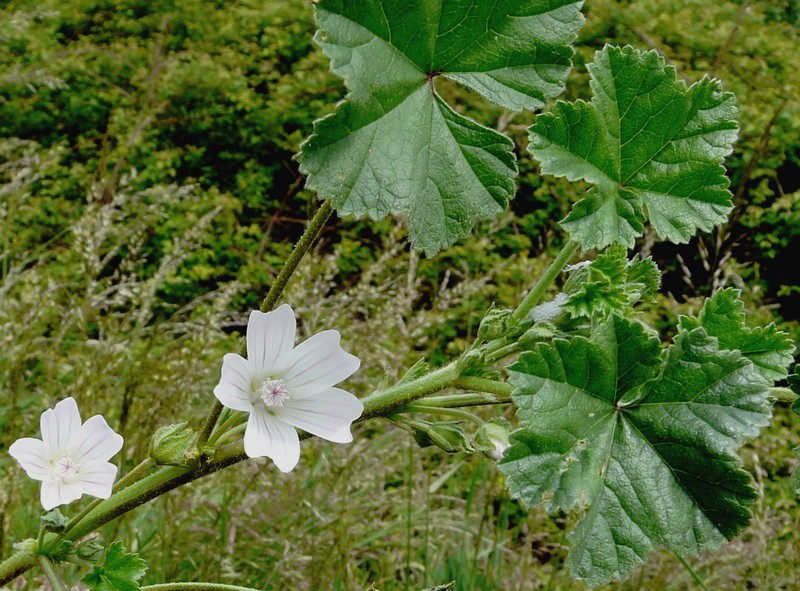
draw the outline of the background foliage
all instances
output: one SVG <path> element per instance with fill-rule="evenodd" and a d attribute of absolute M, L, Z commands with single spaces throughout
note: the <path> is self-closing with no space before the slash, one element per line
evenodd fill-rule
<path fill-rule="evenodd" d="M 235 348 L 249 308 L 258 303 L 317 201 L 304 187 L 293 157 L 315 119 L 331 111 L 345 90 L 312 40 L 312 7 L 304 1 L 98 0 L 0 2 L 0 518 L 0 555 L 6 556 L 10 542 L 33 534 L 25 528 L 38 511 L 32 491 L 4 450 L 19 436 L 32 434 L 41 409 L 70 394 L 103 414 L 126 436 L 125 462 L 135 462 L 147 453 L 147 432 L 178 417 L 200 417 L 216 382 L 221 354 Z M 406 432 L 370 423 L 349 447 L 306 445 L 300 471 L 278 479 L 270 466 L 253 461 L 177 492 L 105 529 L 149 560 L 148 582 L 202 578 L 276 589 L 413 589 L 457 579 L 457 589 L 581 589 L 563 571 L 565 521 L 525 512 L 505 496 L 499 475 L 483 460 L 415 448 Z M 729 223 L 679 248 L 645 236 L 636 247 L 660 263 L 666 292 L 649 311 L 657 325 L 674 326 L 678 313 L 699 309 L 697 298 L 725 285 L 743 288 L 753 325 L 777 319 L 799 340 L 800 287 L 791 257 L 800 250 L 800 74 L 795 67 L 800 8 L 794 0 L 587 1 L 575 66 L 564 99 L 589 98 L 586 62 L 606 42 L 659 50 L 689 83 L 709 73 L 722 79 L 739 103 L 740 141 L 727 163 L 737 206 Z M 305 335 L 323 328 L 344 328 L 345 347 L 361 356 L 363 370 L 352 381 L 353 389 L 364 395 L 428 354 L 434 364 L 472 339 L 489 302 L 506 303 L 542 269 L 548 248 L 562 239 L 556 224 L 580 196 L 578 186 L 539 177 L 533 160 L 521 156 L 519 188 L 508 214 L 433 258 L 422 258 L 408 249 L 405 229 L 394 222 L 335 221 L 284 297 L 302 317 Z M 798 437 L 781 406 L 772 426 L 744 455 L 763 494 L 752 527 L 719 555 L 700 558 L 685 570 L 671 554 L 660 555 L 619 588 L 696 589 L 695 574 L 711 589 L 797 589 L 799 513 L 788 478 Z M 436 86 L 456 110 L 512 136 L 522 156 L 533 114 L 503 112 L 443 79 Z M 183 526 L 162 531 L 165 515 Z"/>

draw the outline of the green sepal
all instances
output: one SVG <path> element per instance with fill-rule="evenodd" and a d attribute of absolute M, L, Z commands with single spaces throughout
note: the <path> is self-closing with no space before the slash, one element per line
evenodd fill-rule
<path fill-rule="evenodd" d="M 416 361 L 404 374 L 397 383 L 400 384 L 411 382 L 429 373 L 429 365 L 424 357 Z"/>
<path fill-rule="evenodd" d="M 75 548 L 74 551 L 75 556 L 82 560 L 87 561 L 92 563 L 96 563 L 100 561 L 105 551 L 105 546 L 94 540 L 88 540 Z"/>
<path fill-rule="evenodd" d="M 58 508 L 52 510 L 47 512 L 41 516 L 41 525 L 48 531 L 59 533 L 65 529 L 69 521 L 60 511 Z"/>
<path fill-rule="evenodd" d="M 475 450 L 482 453 L 492 460 L 499 461 L 503 456 L 506 450 L 510 446 L 509 437 L 512 430 L 511 424 L 503 417 L 496 417 L 480 426 L 472 438 L 472 445 Z"/>
<path fill-rule="evenodd" d="M 196 445 L 198 436 L 196 432 L 189 428 L 187 421 L 164 426 L 157 429 L 151 440 L 150 455 L 157 465 L 163 465 L 185 467 L 190 465 L 197 455 Z"/>
<path fill-rule="evenodd" d="M 456 453 L 460 452 L 471 453 L 475 451 L 468 438 L 462 430 L 458 422 L 432 422 L 420 419 L 412 419 L 406 418 L 403 422 L 411 428 L 412 436 L 421 448 L 435 446 L 449 453 Z"/>
<path fill-rule="evenodd" d="M 509 326 L 508 321 L 512 315 L 512 310 L 503 308 L 496 308 L 493 303 L 490 308 L 486 313 L 480 323 L 477 334 L 477 339 L 484 342 L 494 340 L 505 336 L 509 331 Z"/>

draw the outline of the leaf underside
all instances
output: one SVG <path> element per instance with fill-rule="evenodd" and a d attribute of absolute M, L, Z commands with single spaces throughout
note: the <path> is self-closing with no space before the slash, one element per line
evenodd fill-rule
<path fill-rule="evenodd" d="M 512 142 L 505 136 L 459 114 L 438 95 L 432 82 L 441 75 L 467 86 L 498 105 L 513 110 L 541 108 L 548 99 L 559 94 L 571 65 L 572 44 L 582 23 L 581 0 L 498 0 L 490 3 L 473 0 L 422 0 L 410 3 L 385 0 L 320 0 L 316 6 L 319 29 L 316 39 L 331 62 L 332 71 L 344 79 L 350 93 L 333 114 L 316 122 L 314 134 L 301 146 L 300 171 L 308 177 L 306 185 L 331 202 L 340 215 L 367 216 L 376 220 L 390 214 L 407 216 L 413 246 L 431 255 L 468 233 L 477 220 L 496 217 L 504 210 L 515 191 L 516 163 Z"/>
<path fill-rule="evenodd" d="M 512 495 L 528 506 L 543 505 L 549 510 L 579 510 L 583 518 L 568 536 L 573 546 L 567 562 L 572 574 L 593 586 L 624 577 L 658 547 L 662 546 L 686 556 L 717 548 L 725 539 L 733 537 L 749 522 L 749 506 L 757 496 L 735 450 L 770 421 L 771 408 L 768 400 L 770 381 L 740 352 L 721 349 L 717 340 L 702 327 L 682 331 L 663 354 L 658 338 L 638 322 L 613 315 L 589 338 L 580 337 L 540 344 L 522 355 L 509 371 L 522 428 L 513 435 L 513 444 L 499 465 Z"/>
<path fill-rule="evenodd" d="M 731 151 L 738 132 L 733 94 L 722 92 L 720 82 L 706 77 L 688 88 L 655 51 L 645 53 L 629 47 L 607 47 L 596 53 L 594 63 L 589 65 L 593 95 L 591 102 L 557 103 L 553 113 L 540 115 L 530 130 L 530 151 L 541 163 L 542 173 L 590 182 L 593 186 L 561 223 L 584 248 L 602 248 L 616 242 L 632 247 L 648 218 L 659 237 L 677 243 L 685 243 L 699 230 L 706 231 L 725 220 L 732 207 L 732 199 L 722 162 Z"/>

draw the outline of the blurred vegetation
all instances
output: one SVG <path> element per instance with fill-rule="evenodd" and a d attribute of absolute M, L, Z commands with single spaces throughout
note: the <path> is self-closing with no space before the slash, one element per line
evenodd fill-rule
<path fill-rule="evenodd" d="M 72 394 L 87 415 L 101 411 L 127 439 L 121 462 L 128 467 L 146 455 L 149 433 L 160 424 L 204 416 L 223 354 L 236 348 L 249 308 L 257 306 L 316 205 L 292 159 L 315 119 L 331 111 L 346 91 L 314 44 L 313 8 L 303 0 L 74 0 L 0 1 L 0 558 L 8 554 L 10 542 L 30 536 L 39 511 L 35 483 L 25 480 L 4 449 L 18 437 L 35 434 L 40 410 Z M 161 499 L 103 529 L 104 540 L 121 539 L 150 562 L 149 582 L 202 579 L 273 589 L 416 589 L 457 580 L 456 589 L 583 589 L 566 577 L 565 519 L 525 513 L 503 493 L 502 481 L 486 460 L 417 449 L 406 434 L 382 424 L 362 424 L 351 447 L 307 441 L 299 470 L 279 477 L 268 463 L 248 462 Z M 728 164 L 737 206 L 729 224 L 680 248 L 645 237 L 638 250 L 653 255 L 665 273 L 665 293 L 648 313 L 666 337 L 678 314 L 699 308 L 702 296 L 726 284 L 742 288 L 754 324 L 777 320 L 800 342 L 800 282 L 791 257 L 800 251 L 800 78 L 796 65 L 800 4 L 795 0 L 586 0 L 587 16 L 566 98 L 587 97 L 586 63 L 605 42 L 657 49 L 689 83 L 707 74 L 721 77 L 740 102 L 741 138 Z M 531 113 L 512 114 L 487 104 L 446 82 L 439 89 L 476 119 L 512 135 L 521 156 L 519 190 L 508 215 L 479 227 L 474 235 L 430 260 L 409 252 L 401 222 L 331 221 L 316 252 L 306 259 L 284 297 L 301 317 L 303 335 L 325 328 L 342 329 L 345 348 L 362 357 L 362 371 L 347 384 L 361 396 L 396 379 L 422 355 L 435 364 L 462 350 L 491 302 L 510 306 L 546 265 L 548 250 L 563 240 L 556 223 L 579 196 L 581 187 L 538 176 L 536 163 L 524 153 Z M 688 560 L 709 589 L 797 589 L 799 516 L 790 479 L 800 435 L 781 406 L 773 426 L 743 455 L 764 493 L 751 528 L 719 554 Z M 696 589 L 696 578 L 674 556 L 662 554 L 614 589 Z M 30 574 L 27 587 L 38 588 L 41 582 Z"/>

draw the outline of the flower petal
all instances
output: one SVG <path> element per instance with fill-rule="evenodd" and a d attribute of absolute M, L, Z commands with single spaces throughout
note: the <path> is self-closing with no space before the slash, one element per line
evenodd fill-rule
<path fill-rule="evenodd" d="M 360 361 L 357 357 L 346 352 L 340 346 L 340 333 L 336 330 L 326 330 L 312 336 L 292 350 L 286 357 L 285 363 L 279 368 L 293 399 L 303 398 L 318 393 L 331 387 L 353 374 L 360 366 Z"/>
<path fill-rule="evenodd" d="M 53 470 L 46 452 L 45 445 L 42 440 L 31 438 L 22 438 L 15 441 L 8 449 L 9 454 L 16 459 L 29 477 L 36 480 L 43 480 L 52 476 Z"/>
<path fill-rule="evenodd" d="M 87 420 L 80 428 L 80 439 L 76 447 L 70 451 L 75 461 L 80 464 L 95 461 L 106 462 L 121 450 L 124 442 L 123 437 L 116 433 L 107 423 L 103 416 L 95 415 Z"/>
<path fill-rule="evenodd" d="M 56 404 L 54 409 L 48 409 L 41 415 L 40 424 L 42 436 L 47 452 L 51 456 L 59 456 L 67 451 L 72 441 L 79 436 L 81 421 L 76 401 L 71 396 Z"/>
<path fill-rule="evenodd" d="M 350 431 L 351 423 L 363 413 L 363 404 L 353 394 L 338 388 L 330 388 L 322 392 L 302 399 L 291 399 L 282 407 L 277 410 L 279 419 L 289 424 L 329 441 L 340 443 L 347 443 L 352 441 L 352 435 Z"/>
<path fill-rule="evenodd" d="M 80 483 L 65 484 L 59 480 L 43 481 L 40 497 L 42 505 L 45 510 L 49 510 L 61 505 L 67 504 L 82 497 L 82 488 Z"/>
<path fill-rule="evenodd" d="M 296 322 L 294 312 L 288 304 L 283 304 L 275 310 L 267 313 L 253 310 L 249 318 L 247 330 L 247 346 L 248 360 L 262 379 L 273 370 L 278 360 L 290 351 L 294 345 L 296 330 Z"/>
<path fill-rule="evenodd" d="M 220 381 L 213 391 L 215 396 L 224 406 L 235 410 L 250 411 L 252 407 L 251 398 L 251 382 L 255 376 L 251 375 L 252 370 L 247 360 L 237 354 L 228 353 L 224 356 Z"/>
<path fill-rule="evenodd" d="M 295 429 L 269 415 L 263 407 L 255 407 L 250 414 L 244 437 L 244 451 L 250 458 L 266 456 L 271 458 L 281 472 L 289 472 L 295 467 L 299 460 L 300 450 L 299 439 Z"/>
<path fill-rule="evenodd" d="M 117 467 L 109 462 L 103 461 L 93 461 L 82 465 L 77 476 L 83 493 L 105 499 L 110 497 L 112 489 L 117 473 Z"/>

